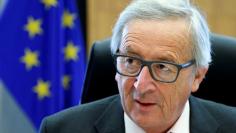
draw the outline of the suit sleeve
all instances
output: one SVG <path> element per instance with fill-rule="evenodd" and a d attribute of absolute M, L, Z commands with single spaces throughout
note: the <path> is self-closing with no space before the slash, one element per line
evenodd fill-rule
<path fill-rule="evenodd" d="M 47 130 L 47 120 L 48 119 L 44 118 L 41 124 L 39 131 L 39 133 L 48 133 Z"/>

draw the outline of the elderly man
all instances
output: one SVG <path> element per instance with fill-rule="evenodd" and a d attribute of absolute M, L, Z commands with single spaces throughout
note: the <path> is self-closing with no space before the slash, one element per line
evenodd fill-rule
<path fill-rule="evenodd" d="M 207 24 L 204 18 L 194 6 L 187 0 L 135 0 L 122 12 L 114 28 L 112 37 L 111 50 L 114 60 L 117 72 L 115 78 L 117 82 L 120 96 L 116 95 L 102 100 L 72 108 L 44 119 L 41 129 L 41 133 L 106 133 L 110 132 L 119 133 L 171 133 L 229 133 L 236 132 L 236 109 L 231 107 L 196 98 L 191 96 L 191 92 L 197 91 L 208 69 L 209 64 L 211 61 L 211 48 L 209 38 L 209 32 Z"/>

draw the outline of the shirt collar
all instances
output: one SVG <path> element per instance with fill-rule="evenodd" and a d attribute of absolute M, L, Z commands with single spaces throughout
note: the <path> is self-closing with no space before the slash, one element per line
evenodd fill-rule
<path fill-rule="evenodd" d="M 167 133 L 189 133 L 190 129 L 190 119 L 189 121 L 190 116 L 190 112 L 189 101 L 187 101 L 185 105 L 184 109 L 181 115 L 174 125 L 171 128 Z M 124 113 L 125 132 L 126 133 L 145 133 L 145 131 L 130 119 L 126 113 Z"/>

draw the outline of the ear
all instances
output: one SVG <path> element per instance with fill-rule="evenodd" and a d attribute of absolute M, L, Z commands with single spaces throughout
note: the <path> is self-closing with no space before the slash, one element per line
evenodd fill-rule
<path fill-rule="evenodd" d="M 201 67 L 197 68 L 197 69 L 195 73 L 194 82 L 193 80 L 192 90 L 190 91 L 195 92 L 199 89 L 200 82 L 201 83 L 205 77 L 206 74 L 208 70 L 208 67 Z"/>

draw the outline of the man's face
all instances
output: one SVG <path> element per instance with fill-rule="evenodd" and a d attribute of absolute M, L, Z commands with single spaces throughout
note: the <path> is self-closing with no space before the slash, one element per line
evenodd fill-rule
<path fill-rule="evenodd" d="M 149 132 L 165 131 L 173 125 L 181 114 L 185 104 L 191 92 L 197 90 L 199 85 L 203 78 L 207 69 L 201 69 L 197 68 L 197 70 L 192 66 L 181 70 L 177 79 L 174 83 L 165 83 L 154 80 L 150 74 L 147 66 L 144 66 L 137 77 L 133 77 L 123 76 L 117 73 L 116 78 L 124 110 L 132 120 L 145 130 Z M 151 61 L 167 61 L 182 64 L 192 59 L 190 39 L 188 25 L 184 20 L 174 20 L 156 21 L 152 20 L 140 21 L 132 21 L 126 25 L 123 31 L 122 41 L 119 49 L 119 53 L 140 58 Z"/>

